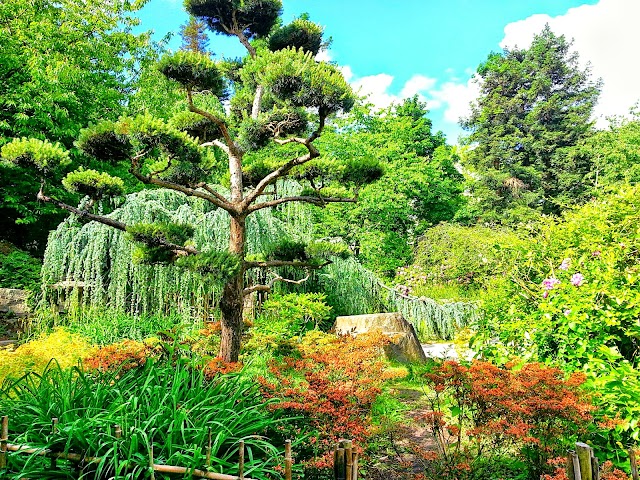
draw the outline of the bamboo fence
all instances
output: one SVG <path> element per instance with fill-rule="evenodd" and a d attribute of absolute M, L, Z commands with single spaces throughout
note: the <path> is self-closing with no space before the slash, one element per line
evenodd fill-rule
<path fill-rule="evenodd" d="M 9 416 L 3 416 L 1 420 L 0 437 L 0 469 L 6 469 L 8 465 L 8 452 L 13 452 L 46 457 L 50 459 L 52 469 L 57 468 L 57 460 L 63 460 L 81 463 L 92 463 L 97 464 L 103 461 L 103 457 L 93 457 L 73 452 L 57 452 L 49 449 L 9 443 Z M 217 480 L 254 480 L 244 476 L 245 447 L 243 441 L 239 441 L 238 475 L 230 475 L 212 472 L 202 469 L 189 468 L 155 463 L 152 443 L 148 445 L 149 457 L 149 468 L 151 472 L 151 480 L 155 480 L 155 472 L 163 473 L 188 475 L 192 478 L 199 478 Z M 334 451 L 334 480 L 358 480 L 358 455 L 354 450 L 352 440 L 340 440 Z M 284 465 L 284 480 L 292 480 L 293 461 L 292 448 L 291 440 L 287 440 L 285 444 Z M 208 443 L 205 449 L 206 453 L 206 466 L 210 466 L 212 443 L 212 433 L 209 427 L 208 438 Z M 116 439 L 122 438 L 122 428 L 118 425 L 113 425 Z M 56 433 L 58 426 L 58 418 L 52 418 L 52 433 Z"/>
<path fill-rule="evenodd" d="M 599 461 L 595 456 L 593 448 L 585 443 L 577 442 L 575 445 L 575 450 L 569 450 L 567 457 L 567 462 L 566 466 L 567 476 L 569 480 L 600 480 L 601 476 Z M 631 475 L 633 480 L 640 480 L 638 470 L 636 455 L 634 449 L 630 448 L 628 451 L 630 462 Z"/>

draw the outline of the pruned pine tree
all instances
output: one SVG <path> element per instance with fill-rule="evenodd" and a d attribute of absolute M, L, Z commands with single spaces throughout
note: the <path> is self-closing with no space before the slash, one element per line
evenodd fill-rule
<path fill-rule="evenodd" d="M 2 158 L 17 164 L 29 163 L 42 173 L 42 184 L 38 198 L 71 212 L 84 221 L 96 221 L 127 232 L 140 246 L 138 257 L 148 262 L 169 262 L 199 271 L 224 283 L 220 305 L 222 326 L 220 356 L 226 361 L 237 361 L 240 352 L 243 298 L 253 292 L 270 290 L 274 283 L 247 286 L 244 274 L 252 269 L 270 269 L 278 267 L 320 268 L 331 262 L 331 255 L 344 252 L 343 248 L 332 249 L 330 241 L 306 247 L 284 241 L 281 248 L 253 258 L 246 257 L 246 221 L 248 216 L 262 209 L 274 208 L 289 202 L 302 202 L 321 207 L 338 202 L 356 202 L 358 187 L 380 177 L 383 171 L 376 161 L 322 159 L 314 143 L 322 134 L 330 115 L 350 110 L 356 97 L 336 66 L 314 60 L 315 47 L 319 45 L 323 29 L 302 18 L 285 27 L 276 27 L 281 10 L 281 0 L 186 0 L 187 11 L 205 23 L 215 33 L 236 37 L 246 48 L 248 55 L 242 62 L 215 62 L 201 53 L 180 51 L 163 57 L 157 66 L 165 76 L 181 85 L 187 98 L 189 111 L 179 115 L 179 121 L 166 122 L 147 116 L 102 122 L 83 130 L 76 143 L 88 155 L 109 163 L 126 162 L 132 175 L 146 185 L 169 189 L 204 200 L 225 211 L 230 217 L 229 248 L 228 252 L 202 251 L 191 239 L 191 226 L 166 223 L 128 225 L 98 213 L 92 204 L 104 198 L 123 194 L 122 180 L 94 170 L 82 169 L 68 174 L 63 186 L 92 199 L 82 207 L 74 207 L 46 195 L 46 176 L 54 167 L 64 165 L 69 158 L 61 146 L 36 140 L 18 139 L 2 148 Z M 208 183 L 218 172 L 214 157 L 206 152 L 207 148 L 219 149 L 215 158 L 225 158 L 229 192 Z M 277 197 L 276 182 L 291 177 L 306 185 L 297 196 Z M 288 280 L 274 273 L 274 280 Z M 285 32 L 292 40 L 285 42 Z"/>
<path fill-rule="evenodd" d="M 203 20 L 190 16 L 188 22 L 181 26 L 180 33 L 182 40 L 182 50 L 205 54 L 206 55 L 209 41 L 206 31 L 207 27 Z"/>

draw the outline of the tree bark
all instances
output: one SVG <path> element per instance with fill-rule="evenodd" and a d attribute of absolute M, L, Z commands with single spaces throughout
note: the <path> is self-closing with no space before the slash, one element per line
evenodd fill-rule
<path fill-rule="evenodd" d="M 224 287 L 220 305 L 222 315 L 221 324 L 221 333 L 220 356 L 224 362 L 237 362 L 239 357 L 243 322 L 243 315 L 244 265 L 242 261 L 240 270 L 237 274 L 228 280 Z M 231 217 L 230 240 L 230 252 L 244 258 L 246 238 L 246 218 L 242 217 Z"/>

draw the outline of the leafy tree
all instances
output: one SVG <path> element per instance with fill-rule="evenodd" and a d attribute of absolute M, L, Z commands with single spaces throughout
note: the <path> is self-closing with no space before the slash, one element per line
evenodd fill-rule
<path fill-rule="evenodd" d="M 503 212 L 522 206 L 539 209 L 547 213 L 559 213 L 563 200 L 574 198 L 580 194 L 581 187 L 573 187 L 589 170 L 589 164 L 567 162 L 562 150 L 575 145 L 591 134 L 593 123 L 590 118 L 600 90 L 600 83 L 591 81 L 589 69 L 580 70 L 577 53 L 571 51 L 571 43 L 562 36 L 556 36 L 547 26 L 533 41 L 529 49 L 506 49 L 501 53 L 492 53 L 478 69 L 477 76 L 481 89 L 479 98 L 472 106 L 472 114 L 461 123 L 470 133 L 465 142 L 475 147 L 467 154 L 467 162 L 481 178 L 474 196 L 479 203 L 479 215 L 498 221 Z"/>
<path fill-rule="evenodd" d="M 137 2 L 118 0 L 107 2 L 96 0 L 3 0 L 0 4 L 0 130 L 0 147 L 13 138 L 32 137 L 61 143 L 70 149 L 81 128 L 102 118 L 117 118 L 123 109 L 123 102 L 135 82 L 134 67 L 148 53 L 148 38 L 146 34 L 135 35 L 130 31 L 137 21 L 128 16 L 138 8 Z M 0 166 L 0 175 L 3 181 L 0 187 L 0 224 L 3 236 L 23 247 L 29 240 L 45 238 L 48 230 L 62 218 L 54 208 L 35 201 L 29 185 L 34 182 L 29 169 Z M 40 219 L 40 224 L 33 226 L 16 226 L 16 222 L 24 224 L 33 223 Z"/>
<path fill-rule="evenodd" d="M 433 134 L 425 105 L 415 97 L 384 112 L 374 113 L 367 107 L 357 109 L 338 131 L 329 134 L 321 140 L 328 155 L 337 158 L 360 158 L 378 160 L 385 168 L 385 181 L 364 186 L 360 191 L 358 204 L 352 208 L 337 205 L 318 213 L 318 234 L 326 236 L 339 236 L 346 239 L 366 266 L 386 276 L 393 276 L 397 268 L 411 262 L 413 241 L 430 226 L 452 218 L 462 202 L 462 177 L 454 167 L 457 157 L 452 148 L 444 145 L 444 135 L 440 132 Z"/>
<path fill-rule="evenodd" d="M 171 262 L 200 272 L 212 281 L 221 280 L 224 286 L 220 302 L 222 322 L 220 357 L 226 361 L 238 361 L 241 337 L 243 298 L 253 292 L 270 291 L 273 284 L 247 285 L 244 274 L 250 270 L 282 267 L 319 268 L 329 263 L 332 254 L 341 254 L 344 250 L 325 241 L 321 248 L 283 242 L 281 246 L 254 258 L 246 257 L 246 222 L 248 216 L 262 209 L 275 208 L 290 202 L 303 202 L 321 207 L 331 203 L 355 202 L 349 190 L 376 179 L 383 173 L 375 162 L 341 161 L 320 158 L 320 150 L 315 144 L 333 114 L 351 109 L 356 98 L 337 68 L 329 64 L 315 61 L 312 53 L 280 44 L 281 49 L 272 51 L 251 40 L 265 39 L 277 22 L 282 7 L 279 0 L 237 2 L 228 0 L 190 0 L 185 4 L 189 13 L 203 20 L 212 31 L 237 38 L 247 49 L 248 57 L 233 69 L 200 53 L 180 51 L 163 57 L 156 67 L 168 78 L 181 85 L 186 95 L 187 110 L 169 122 L 146 115 L 121 118 L 118 122 L 104 121 L 82 131 L 76 143 L 83 152 L 106 163 L 125 163 L 134 177 L 144 184 L 174 190 L 203 200 L 227 212 L 230 218 L 229 251 L 203 251 L 193 238 L 193 228 L 187 225 L 157 222 L 128 225 L 99 213 L 94 207 L 103 197 L 123 192 L 122 184 L 115 178 L 93 170 L 83 170 L 68 175 L 63 184 L 90 197 L 89 202 L 77 208 L 49 196 L 42 185 L 38 198 L 74 213 L 83 221 L 96 221 L 127 232 L 140 247 L 136 257 L 143 262 Z M 15 164 L 31 164 L 45 179 L 54 165 L 67 162 L 67 154 L 61 146 L 17 139 L 2 149 L 2 158 Z M 281 197 L 277 193 L 276 182 L 293 177 L 309 185 L 297 195 Z M 214 149 L 224 158 L 228 193 L 207 183 L 219 173 L 218 157 L 207 155 L 205 148 Z M 225 109 L 222 102 L 228 99 L 230 108 Z"/>

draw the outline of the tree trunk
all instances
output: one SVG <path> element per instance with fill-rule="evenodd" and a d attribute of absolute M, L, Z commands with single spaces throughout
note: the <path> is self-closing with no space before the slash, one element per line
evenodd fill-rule
<path fill-rule="evenodd" d="M 243 300 L 244 278 L 244 267 L 241 267 L 239 272 L 225 284 L 220 304 L 220 308 L 222 313 L 220 355 L 221 359 L 226 362 L 237 362 L 239 357 L 243 322 Z M 230 233 L 230 252 L 240 256 L 244 257 L 246 230 L 245 217 L 238 218 L 232 217 Z"/>

